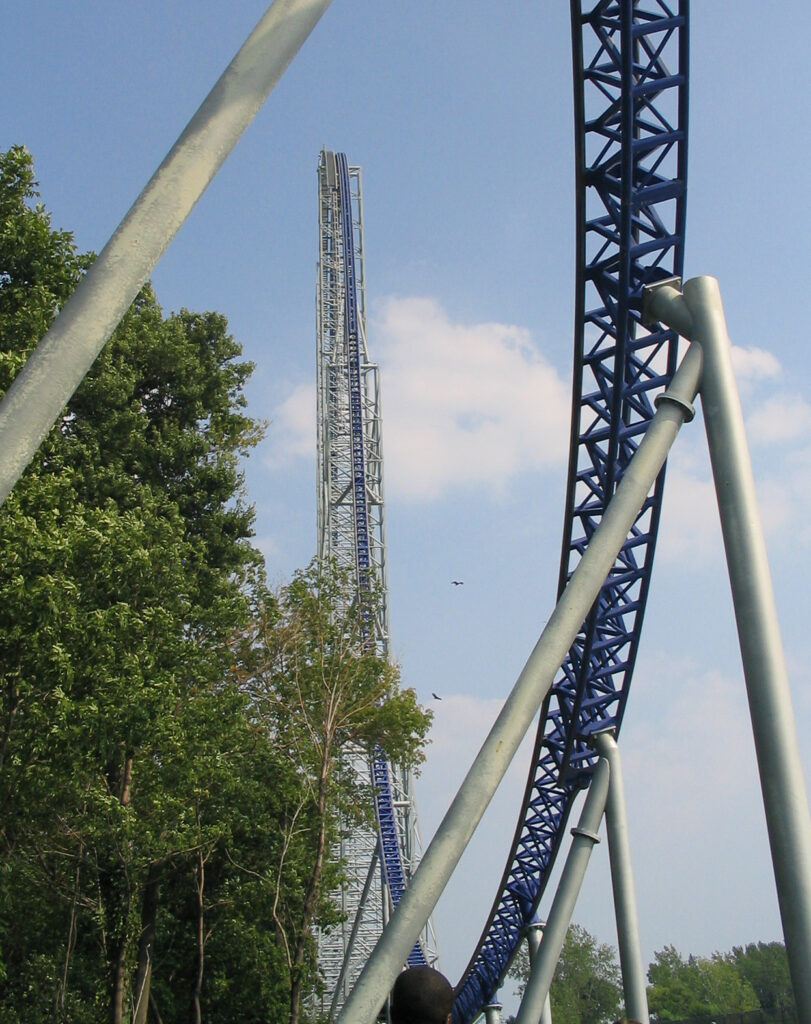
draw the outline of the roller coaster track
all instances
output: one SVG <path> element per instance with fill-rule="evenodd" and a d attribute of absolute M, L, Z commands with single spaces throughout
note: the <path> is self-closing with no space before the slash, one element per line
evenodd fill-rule
<path fill-rule="evenodd" d="M 358 593 L 362 606 L 368 642 L 374 644 L 373 608 L 367 599 L 372 587 L 365 458 L 364 424 L 359 327 L 350 182 L 348 162 L 345 153 L 335 153 L 342 239 L 347 368 L 349 385 L 349 408 L 356 565 Z M 383 751 L 378 748 L 371 759 L 371 773 L 378 830 L 378 838 L 385 883 L 393 906 L 397 906 L 405 888 L 406 873 L 399 841 L 390 776 L 390 767 Z M 410 966 L 424 965 L 427 961 L 419 941 L 413 948 L 408 961 Z"/>
<path fill-rule="evenodd" d="M 643 285 L 682 273 L 686 201 L 688 22 L 688 0 L 571 0 L 577 196 L 577 267 L 572 419 L 565 520 L 558 590 L 560 594 L 582 556 L 654 412 L 654 397 L 666 386 L 676 367 L 677 340 L 673 332 L 641 327 L 640 296 Z M 522 809 L 508 861 L 488 922 L 457 990 L 454 1024 L 468 1024 L 496 996 L 519 942 L 535 916 L 563 837 L 575 797 L 587 785 L 597 759 L 589 738 L 602 729 L 620 730 L 637 653 L 654 554 L 664 483 L 664 470 L 647 500 L 544 702 Z"/>

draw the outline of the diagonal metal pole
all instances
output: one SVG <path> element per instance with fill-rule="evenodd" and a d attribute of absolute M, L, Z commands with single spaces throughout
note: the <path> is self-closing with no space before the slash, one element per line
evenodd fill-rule
<path fill-rule="evenodd" d="M 613 732 L 599 732 L 593 737 L 594 747 L 610 764 L 610 783 L 605 814 L 616 921 L 626 1017 L 640 1024 L 649 1024 L 646 984 L 640 944 L 637 910 L 633 877 L 620 753 Z"/>
<path fill-rule="evenodd" d="M 0 500 L 2 504 L 185 219 L 316 24 L 331 0 L 274 0 L 198 110 L 57 317 L 0 403 Z"/>
<path fill-rule="evenodd" d="M 811 1022 L 811 819 L 778 620 L 743 420 L 718 282 L 706 276 L 686 281 L 682 296 L 671 283 L 650 288 L 644 298 L 648 319 L 668 323 L 703 349 L 705 364 L 701 385 L 701 398 L 726 553 L 782 923 L 799 1020 Z"/>
<path fill-rule="evenodd" d="M 601 588 L 664 463 L 669 450 L 684 420 L 692 417 L 692 404 L 701 374 L 701 351 L 691 346 L 666 393 L 660 396 L 657 410 L 604 515 L 503 708 L 447 812 L 390 921 L 356 983 L 338 1019 L 341 1024 L 367 1024 L 373 1020 L 443 890 L 550 687 L 554 677 Z"/>
<path fill-rule="evenodd" d="M 543 936 L 546 923 L 536 922 L 527 927 L 527 942 L 529 950 L 529 958 L 530 970 L 534 964 L 537 957 Z M 547 993 L 539 1020 L 537 1024 L 552 1024 L 551 1003 L 549 995 Z"/>
<path fill-rule="evenodd" d="M 531 968 L 530 975 L 515 1024 L 536 1024 L 540 1021 L 576 903 L 594 846 L 600 842 L 598 832 L 608 797 L 611 770 L 607 759 L 601 756 L 594 771 L 577 826 L 571 830 L 573 839 L 549 914 L 542 943 Z"/>

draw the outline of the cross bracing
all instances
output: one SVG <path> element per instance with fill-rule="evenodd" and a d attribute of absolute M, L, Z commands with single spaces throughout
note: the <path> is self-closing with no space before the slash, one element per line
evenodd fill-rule
<path fill-rule="evenodd" d="M 687 0 L 571 0 L 578 188 L 578 272 L 575 321 L 575 351 L 570 459 L 559 585 L 560 594 L 579 563 L 652 416 L 655 398 L 666 386 L 676 367 L 677 344 L 674 332 L 641 327 L 639 299 L 643 285 L 681 273 L 685 219 L 687 103 Z M 489 919 L 458 990 L 454 1021 L 467 1023 L 496 995 L 518 943 L 537 912 L 577 792 L 587 783 L 597 757 L 589 741 L 594 730 L 620 726 L 634 665 L 651 571 L 663 484 L 662 474 L 649 496 L 545 700 L 522 809 L 508 863 Z"/>
<path fill-rule="evenodd" d="M 332 560 L 353 575 L 365 615 L 367 643 L 385 658 L 389 653 L 388 591 L 387 586 L 379 369 L 369 358 L 366 335 L 361 170 L 348 165 L 345 155 L 323 150 L 318 165 L 319 253 L 317 288 L 317 370 L 318 556 Z M 376 829 L 353 829 L 337 851 L 346 865 L 347 885 L 333 895 L 345 919 L 341 926 L 319 936 L 319 965 L 325 980 L 324 1008 L 340 1008 L 376 941 L 392 908 L 396 906 L 418 861 L 421 846 L 410 776 L 379 751 L 370 759 L 355 750 L 353 764 L 360 788 L 367 788 L 375 813 Z M 436 944 L 430 921 L 421 940 L 412 951 L 408 963 L 419 964 L 436 960 Z"/>

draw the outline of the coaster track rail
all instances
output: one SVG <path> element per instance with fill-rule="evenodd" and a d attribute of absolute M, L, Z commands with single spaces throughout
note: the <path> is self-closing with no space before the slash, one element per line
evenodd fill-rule
<path fill-rule="evenodd" d="M 677 336 L 671 331 L 641 326 L 640 291 L 648 283 L 682 274 L 687 173 L 688 0 L 571 0 L 576 166 L 577 269 L 571 442 L 558 594 L 562 591 L 590 541 L 654 411 L 654 397 L 665 388 L 676 368 Z M 664 470 L 638 517 L 543 706 L 527 785 L 513 844 L 491 914 L 456 992 L 454 1024 L 466 1024 L 494 999 L 522 937 L 535 918 L 577 794 L 588 783 L 597 759 L 589 738 L 598 730 L 620 729 L 638 649 L 653 560 L 664 485 Z"/>

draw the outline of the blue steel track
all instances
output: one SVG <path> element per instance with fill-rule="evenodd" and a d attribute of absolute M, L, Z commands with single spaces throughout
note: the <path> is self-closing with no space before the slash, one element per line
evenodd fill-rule
<path fill-rule="evenodd" d="M 682 274 L 687 172 L 688 0 L 571 0 L 577 199 L 577 265 L 571 445 L 558 593 L 562 592 L 590 540 L 653 414 L 655 397 L 666 386 L 676 367 L 677 341 L 673 332 L 641 326 L 641 290 L 647 283 Z M 495 998 L 518 945 L 535 916 L 563 837 L 575 797 L 588 783 L 597 759 L 589 738 L 602 729 L 620 730 L 637 653 L 651 573 L 664 484 L 664 470 L 647 500 L 544 702 L 522 809 L 508 861 L 488 922 L 456 992 L 454 1024 L 466 1024 Z"/>
<path fill-rule="evenodd" d="M 373 613 L 365 598 L 370 592 L 372 584 L 367 501 L 367 484 L 365 462 L 364 427 L 354 234 L 348 161 L 344 153 L 335 153 L 339 193 L 344 276 L 344 303 L 348 380 L 356 566 L 358 593 L 362 605 L 369 645 L 374 644 Z M 385 884 L 394 907 L 398 905 L 405 888 L 406 880 L 401 848 L 398 839 L 389 768 L 384 752 L 377 749 L 370 764 L 378 832 L 378 839 Z M 416 943 L 409 957 L 409 966 L 423 966 L 426 961 L 422 946 Z"/>

